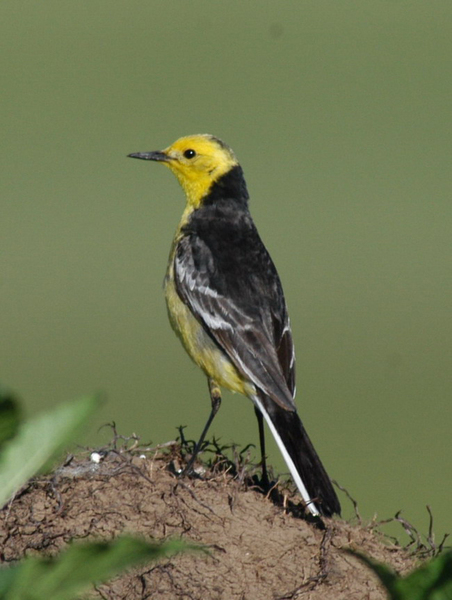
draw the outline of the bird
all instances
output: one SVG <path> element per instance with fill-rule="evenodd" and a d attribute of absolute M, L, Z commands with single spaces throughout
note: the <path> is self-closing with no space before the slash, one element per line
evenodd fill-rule
<path fill-rule="evenodd" d="M 132 153 L 128 157 L 161 163 L 173 172 L 185 193 L 186 204 L 171 247 L 164 285 L 169 321 L 189 356 L 207 375 L 211 404 L 209 417 L 188 465 L 190 469 L 221 403 L 221 388 L 242 394 L 252 401 L 257 416 L 262 457 L 263 480 L 267 480 L 265 456 L 264 419 L 273 435 L 302 498 L 306 511 L 314 517 L 329 517 L 341 512 L 340 504 L 330 479 L 299 417 L 295 403 L 295 354 L 290 322 L 282 286 L 275 266 L 259 235 L 249 210 L 249 197 L 243 171 L 232 149 L 217 137 L 209 134 L 198 134 L 181 137 L 164 150 Z"/>

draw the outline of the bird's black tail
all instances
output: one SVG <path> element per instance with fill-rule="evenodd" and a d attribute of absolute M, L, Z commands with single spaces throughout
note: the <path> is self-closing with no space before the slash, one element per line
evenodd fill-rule
<path fill-rule="evenodd" d="M 297 486 L 311 513 L 315 515 L 321 514 L 328 517 L 341 512 L 340 504 L 331 482 L 296 411 L 289 411 L 282 408 L 270 398 L 262 394 L 253 399 L 266 420 Z"/>

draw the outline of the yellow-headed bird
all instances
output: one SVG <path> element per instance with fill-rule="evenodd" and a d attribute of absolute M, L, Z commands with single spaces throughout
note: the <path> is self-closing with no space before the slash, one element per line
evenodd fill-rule
<path fill-rule="evenodd" d="M 170 322 L 190 357 L 205 373 L 208 379 L 212 405 L 210 416 L 189 464 L 190 468 L 221 402 L 220 386 L 243 394 L 253 401 L 258 419 L 264 474 L 266 479 L 263 419 L 267 422 L 307 507 L 312 514 L 329 516 L 340 511 L 340 504 L 327 474 L 299 418 L 294 401 L 295 386 L 294 351 L 288 314 L 281 284 L 275 267 L 260 238 L 248 208 L 249 197 L 242 170 L 231 148 L 214 136 L 204 134 L 183 137 L 164 150 L 130 154 L 130 157 L 161 162 L 175 174 L 186 195 L 186 205 L 172 245 L 165 282 L 165 292 Z"/>

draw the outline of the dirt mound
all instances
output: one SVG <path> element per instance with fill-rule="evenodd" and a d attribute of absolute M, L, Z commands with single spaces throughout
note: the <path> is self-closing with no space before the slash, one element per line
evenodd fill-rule
<path fill-rule="evenodd" d="M 72 458 L 51 475 L 34 480 L 1 512 L 0 545 L 2 562 L 11 562 L 31 552 L 55 553 L 72 539 L 93 538 L 109 539 L 126 532 L 156 539 L 181 538 L 208 546 L 211 555 L 200 553 L 181 554 L 159 563 L 133 570 L 109 583 L 96 588 L 93 597 L 131 600 L 144 598 L 206 600 L 277 600 L 302 598 L 312 600 L 382 600 L 387 597 L 373 574 L 356 559 L 341 550 L 352 547 L 389 564 L 402 574 L 413 568 L 415 561 L 400 547 L 383 543 L 381 537 L 370 528 L 355 526 L 337 519 L 312 524 L 299 517 L 301 509 L 294 504 L 297 498 L 289 488 L 276 487 L 271 498 L 260 491 L 243 467 L 217 458 L 212 467 L 200 467 L 201 478 L 179 480 L 170 472 L 180 467 L 180 446 L 171 444 L 168 448 L 148 452 L 128 450 L 107 452 L 95 463 L 88 453 Z"/>

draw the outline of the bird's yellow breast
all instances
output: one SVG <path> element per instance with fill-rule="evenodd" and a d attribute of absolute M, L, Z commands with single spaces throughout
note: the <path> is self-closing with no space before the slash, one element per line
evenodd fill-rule
<path fill-rule="evenodd" d="M 188 307 L 182 301 L 177 292 L 174 281 L 174 273 L 173 258 L 171 258 L 165 281 L 165 295 L 169 318 L 172 327 L 180 339 L 184 347 L 191 358 L 205 373 L 208 377 L 212 379 L 219 385 L 234 392 L 238 392 L 248 396 L 255 395 L 255 389 L 253 385 L 244 379 L 226 355 L 205 331 L 201 324 L 194 316 Z"/>

